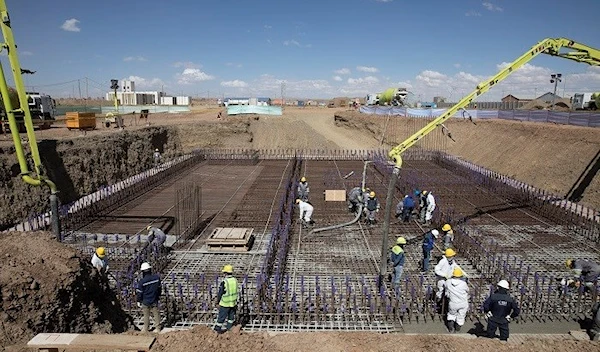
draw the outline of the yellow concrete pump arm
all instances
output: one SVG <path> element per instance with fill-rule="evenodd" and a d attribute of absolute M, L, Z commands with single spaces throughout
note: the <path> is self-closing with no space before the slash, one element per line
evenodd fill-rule
<path fill-rule="evenodd" d="M 595 66 L 600 66 L 600 50 L 581 44 L 569 39 L 563 38 L 547 38 L 536 44 L 528 51 L 488 80 L 482 82 L 471 92 L 437 118 L 395 147 L 389 152 L 389 156 L 397 168 L 401 168 L 402 162 L 401 154 L 405 151 L 445 122 L 457 112 L 470 104 L 474 99 L 483 94 L 533 58 L 540 54 L 546 54 L 560 57 Z"/>

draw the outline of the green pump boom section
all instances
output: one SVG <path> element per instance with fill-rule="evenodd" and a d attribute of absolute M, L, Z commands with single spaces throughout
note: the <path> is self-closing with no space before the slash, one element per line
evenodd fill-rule
<path fill-rule="evenodd" d="M 540 54 L 546 54 L 584 63 L 595 66 L 600 66 L 600 50 L 581 44 L 569 39 L 563 38 L 547 38 L 535 45 L 527 52 L 489 79 L 480 83 L 473 91 L 464 97 L 457 103 L 441 115 L 391 150 L 388 155 L 394 163 L 396 167 L 400 168 L 402 164 L 401 154 L 411 147 L 421 139 L 440 126 L 457 112 L 470 104 L 474 99 L 483 94 L 507 77 L 522 66 Z M 567 51 L 561 53 L 561 49 Z"/>

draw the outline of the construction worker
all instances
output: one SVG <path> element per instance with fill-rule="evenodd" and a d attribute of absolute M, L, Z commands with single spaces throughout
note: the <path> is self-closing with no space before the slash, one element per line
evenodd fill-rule
<path fill-rule="evenodd" d="M 415 194 L 419 202 L 419 206 L 418 211 L 419 219 L 417 220 L 421 223 L 425 223 L 425 218 L 427 207 L 427 196 L 426 191 L 421 191 L 417 189 L 415 192 Z"/>
<path fill-rule="evenodd" d="M 566 262 L 567 269 L 568 267 L 582 284 L 583 283 L 586 288 L 591 289 L 595 288 L 597 282 L 600 277 L 600 265 L 596 263 L 589 261 L 581 259 L 568 259 Z"/>
<path fill-rule="evenodd" d="M 436 265 L 434 270 L 436 275 L 437 281 L 437 287 L 436 298 L 439 302 L 442 299 L 446 281 L 452 277 L 453 272 L 455 268 L 459 267 L 455 260 L 456 252 L 450 248 L 445 250 L 444 255 L 441 259 Z"/>
<path fill-rule="evenodd" d="M 149 328 L 150 312 L 152 312 L 154 321 L 154 331 L 158 333 L 161 331 L 160 320 L 160 312 L 158 307 L 158 303 L 161 295 L 161 281 L 159 275 L 151 273 L 151 264 L 145 262 L 141 264 L 140 269 L 142 273 L 142 277 L 138 282 L 136 292 L 137 290 L 137 303 L 138 307 L 142 308 L 144 325 L 142 332 L 148 332 Z"/>
<path fill-rule="evenodd" d="M 597 302 L 593 305 L 592 310 L 592 320 L 593 320 L 591 329 L 590 330 L 590 336 L 592 341 L 600 341 L 600 302 Z"/>
<path fill-rule="evenodd" d="M 445 287 L 445 294 L 449 301 L 447 319 L 447 325 L 449 332 L 453 333 L 456 332 L 460 332 L 461 327 L 464 325 L 466 316 L 469 306 L 469 288 L 467 282 L 461 279 L 465 273 L 458 267 L 453 269 L 452 279 L 446 280 Z"/>
<path fill-rule="evenodd" d="M 487 331 L 487 336 L 494 339 L 496 330 L 499 329 L 501 341 L 507 341 L 509 337 L 509 322 L 520 314 L 520 309 L 517 302 L 508 294 L 509 288 L 509 283 L 505 280 L 500 280 L 497 285 L 497 290 L 485 300 L 483 307 L 488 320 Z"/>
<path fill-rule="evenodd" d="M 98 247 L 93 255 L 91 261 L 92 266 L 101 274 L 103 275 L 107 273 L 109 268 L 108 263 L 106 256 L 106 252 L 105 247 Z"/>
<path fill-rule="evenodd" d="M 238 283 L 236 279 L 233 275 L 233 266 L 228 264 L 223 267 L 222 271 L 225 276 L 221 282 L 217 296 L 219 303 L 219 308 L 217 322 L 214 328 L 215 331 L 220 334 L 232 329 L 238 302 Z"/>
<path fill-rule="evenodd" d="M 348 208 L 351 213 L 356 213 L 360 205 L 362 204 L 363 200 L 363 191 L 365 190 L 360 187 L 355 187 L 349 191 L 348 196 Z"/>
<path fill-rule="evenodd" d="M 298 196 L 302 201 L 308 201 L 309 197 L 310 188 L 305 177 L 302 177 L 299 182 L 297 190 Z"/>
<path fill-rule="evenodd" d="M 159 149 L 155 149 L 154 154 L 153 152 L 153 157 L 154 165 L 155 167 L 159 165 L 160 164 L 162 160 L 162 156 L 160 152 L 159 153 Z"/>
<path fill-rule="evenodd" d="M 436 202 L 434 197 L 430 191 L 422 191 L 423 206 L 421 209 L 421 221 L 423 224 L 430 225 L 432 219 L 433 213 L 436 207 Z"/>
<path fill-rule="evenodd" d="M 448 224 L 444 224 L 441 229 L 443 236 L 444 249 L 452 248 L 453 247 L 453 243 L 454 235 L 452 227 Z"/>
<path fill-rule="evenodd" d="M 392 247 L 390 256 L 390 260 L 394 268 L 393 283 L 396 292 L 399 292 L 405 259 L 404 246 L 408 243 L 404 237 L 398 237 L 396 241 L 396 245 Z"/>
<path fill-rule="evenodd" d="M 429 268 L 429 264 L 431 257 L 431 251 L 433 250 L 435 241 L 439 237 L 439 232 L 437 229 L 433 229 L 425 233 L 422 244 L 423 251 L 423 255 L 422 272 L 428 272 Z"/>
<path fill-rule="evenodd" d="M 402 201 L 399 202 L 396 208 L 396 217 L 400 220 L 404 221 L 405 222 L 409 222 L 411 218 L 415 205 L 414 199 L 410 196 L 406 194 Z"/>
<path fill-rule="evenodd" d="M 311 204 L 298 198 L 297 200 L 296 198 L 296 204 L 298 205 L 299 211 L 299 219 L 301 220 L 303 227 L 307 227 L 308 225 L 312 225 L 315 223 L 312 219 L 312 215 L 314 208 Z"/>
<path fill-rule="evenodd" d="M 378 211 L 379 213 L 380 205 L 380 204 L 378 200 L 374 191 L 370 191 L 368 199 L 366 205 L 367 222 L 372 225 L 376 223 L 375 215 Z"/>
<path fill-rule="evenodd" d="M 148 233 L 147 242 L 151 244 L 155 245 L 159 247 L 163 245 L 165 245 L 164 244 L 166 240 L 166 235 L 160 228 L 151 226 L 152 225 L 148 225 L 146 229 L 147 229 Z"/>

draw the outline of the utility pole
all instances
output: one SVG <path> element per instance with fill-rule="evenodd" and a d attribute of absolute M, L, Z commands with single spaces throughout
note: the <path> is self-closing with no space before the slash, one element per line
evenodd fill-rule
<path fill-rule="evenodd" d="M 88 91 L 89 85 L 88 79 L 86 76 L 85 80 L 86 78 L 86 99 L 87 99 L 91 98 L 89 96 L 89 89 Z"/>
<path fill-rule="evenodd" d="M 82 99 L 81 88 L 80 79 L 78 79 L 78 87 L 79 97 L 80 101 Z"/>
<path fill-rule="evenodd" d="M 554 83 L 554 92 L 552 100 L 552 105 L 551 110 L 554 110 L 555 99 L 556 97 L 557 84 L 563 80 L 561 80 L 562 74 L 558 73 L 559 74 L 551 74 L 551 78 L 550 83 Z"/>

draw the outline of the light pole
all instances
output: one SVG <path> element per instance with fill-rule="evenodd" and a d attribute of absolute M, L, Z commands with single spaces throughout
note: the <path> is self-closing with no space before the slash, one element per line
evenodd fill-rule
<path fill-rule="evenodd" d="M 558 73 L 556 74 L 551 74 L 551 78 L 550 83 L 554 83 L 554 92 L 552 100 L 552 105 L 551 110 L 554 110 L 554 106 L 556 94 L 557 87 L 558 83 L 562 81 L 561 76 L 562 78 L 562 74 Z"/>

